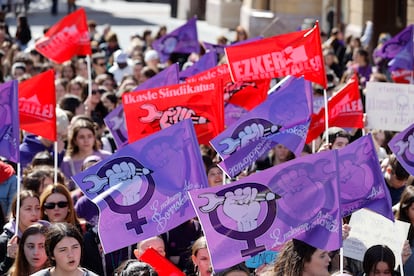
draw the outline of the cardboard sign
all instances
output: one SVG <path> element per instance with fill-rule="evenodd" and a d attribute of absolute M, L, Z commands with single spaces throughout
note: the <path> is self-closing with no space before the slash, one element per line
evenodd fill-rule
<path fill-rule="evenodd" d="M 364 209 L 358 211 L 353 213 L 349 224 L 351 228 L 350 234 L 348 238 L 343 241 L 344 256 L 352 258 L 357 260 L 362 261 L 365 253 L 367 249 L 374 245 L 383 244 L 388 246 L 393 252 L 396 257 L 396 265 L 401 264 L 401 255 L 404 243 L 407 237 L 410 224 L 408 223 L 396 220 L 393 222 L 386 218 L 374 212 Z"/>
<path fill-rule="evenodd" d="M 402 131 L 414 122 L 414 85 L 379 82 L 368 82 L 366 88 L 366 103 L 365 103 L 367 118 L 367 127 L 373 129 L 379 129 L 393 131 Z"/>

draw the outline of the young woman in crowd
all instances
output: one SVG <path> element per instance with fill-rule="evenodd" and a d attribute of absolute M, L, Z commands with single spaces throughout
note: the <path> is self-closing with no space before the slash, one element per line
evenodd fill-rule
<path fill-rule="evenodd" d="M 74 225 L 67 223 L 56 223 L 51 225 L 46 236 L 45 244 L 46 252 L 51 266 L 31 275 L 36 276 L 96 276 L 98 275 L 80 266 L 81 259 L 83 252 L 83 242 L 82 235 Z"/>
<path fill-rule="evenodd" d="M 40 200 L 41 211 L 43 219 L 48 221 L 52 223 L 62 222 L 66 222 L 78 227 L 81 232 L 81 223 L 77 216 L 71 195 L 68 189 L 63 184 L 55 183 L 57 184 L 48 185 L 45 189 L 41 195 Z"/>
<path fill-rule="evenodd" d="M 212 275 L 212 268 L 209 253 L 207 248 L 207 244 L 205 236 L 201 237 L 195 241 L 192 247 L 192 254 L 191 258 L 193 262 L 194 266 L 194 271 L 196 273 L 191 275 L 203 276 L 208 276 Z"/>
<path fill-rule="evenodd" d="M 223 185 L 223 172 L 221 168 L 216 164 L 212 164 L 207 170 L 207 177 L 209 186 L 212 187 Z"/>
<path fill-rule="evenodd" d="M 40 270 L 45 268 L 49 265 L 48 260 L 45 249 L 45 237 L 48 227 L 41 224 L 36 223 L 28 227 L 23 233 L 18 246 L 18 250 L 15 261 L 10 271 L 9 276 L 23 276 L 30 275 Z"/>
<path fill-rule="evenodd" d="M 395 276 L 400 275 L 398 272 L 394 271 L 395 263 L 395 256 L 391 249 L 385 245 L 374 245 L 367 250 L 364 255 L 363 262 L 363 272 L 364 272 L 363 276 L 369 276 L 386 275 Z"/>
<path fill-rule="evenodd" d="M 89 156 L 94 155 L 98 156 L 103 159 L 111 155 L 111 153 L 99 149 L 96 136 L 95 124 L 91 121 L 86 119 L 78 119 L 72 123 L 69 131 L 68 138 L 68 148 L 65 156 L 61 165 L 61 170 L 67 179 L 71 179 L 71 177 L 81 172 L 81 169 L 84 159 Z M 70 182 L 69 187 L 70 191 L 75 189 L 74 183 Z"/>
<path fill-rule="evenodd" d="M 11 209 L 12 211 L 10 221 L 4 226 L 4 230 L 0 237 L 0 276 L 7 272 L 12 265 L 18 250 L 17 240 L 30 225 L 39 221 L 40 217 L 40 203 L 38 195 L 31 191 L 24 190 L 20 192 L 19 221 L 18 229 L 16 234 L 16 223 L 17 201 L 17 197 L 14 198 Z"/>
<path fill-rule="evenodd" d="M 328 268 L 331 260 L 328 252 L 314 247 L 300 240 L 292 239 L 285 244 L 276 261 L 274 268 L 275 276 L 312 276 L 310 275 L 326 276 L 330 275 Z"/>

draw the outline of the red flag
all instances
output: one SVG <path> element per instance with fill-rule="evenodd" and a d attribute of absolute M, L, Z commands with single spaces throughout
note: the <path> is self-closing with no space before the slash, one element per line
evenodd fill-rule
<path fill-rule="evenodd" d="M 364 128 L 363 117 L 363 107 L 359 90 L 358 81 L 356 76 L 355 76 L 349 80 L 347 84 L 334 95 L 328 102 L 328 116 L 329 120 L 328 122 L 329 126 L 345 127 L 360 128 Z M 323 132 L 325 128 L 325 108 L 321 108 L 318 114 L 313 114 L 312 117 L 309 129 L 306 143 L 310 142 Z"/>
<path fill-rule="evenodd" d="M 81 8 L 76 11 L 66 16 L 56 24 L 51 27 L 44 36 L 36 42 L 35 46 L 36 50 L 46 57 L 58 63 L 62 63 L 70 59 L 76 55 L 91 55 L 91 49 L 85 9 Z"/>
<path fill-rule="evenodd" d="M 139 259 L 144 262 L 147 263 L 152 266 L 159 276 L 185 276 L 185 274 L 181 271 L 172 263 L 164 257 L 161 255 L 154 249 L 150 247 L 141 255 Z"/>
<path fill-rule="evenodd" d="M 220 80 L 196 83 L 184 83 L 176 85 L 160 87 L 148 90 L 126 93 L 123 96 L 123 103 L 128 132 L 129 144 L 159 130 L 167 127 L 187 118 L 191 118 L 194 124 L 198 140 L 200 144 L 208 144 L 210 140 L 221 132 L 224 128 L 224 114 L 223 94 Z"/>
<path fill-rule="evenodd" d="M 248 81 L 281 77 L 291 75 L 298 77 L 303 75 L 305 79 L 319 84 L 326 88 L 327 84 L 322 52 L 319 27 L 317 23 L 313 28 L 272 37 L 245 44 L 238 46 L 232 46 L 225 49 L 232 78 L 235 82 L 240 81 Z"/>
<path fill-rule="evenodd" d="M 230 103 L 242 107 L 248 111 L 249 111 L 264 101 L 267 97 L 267 92 L 268 92 L 271 79 L 266 79 L 247 82 L 242 81 L 234 83 L 231 78 L 230 72 L 228 68 L 227 64 L 223 64 L 204 71 L 198 74 L 186 79 L 186 82 L 192 83 L 193 82 L 198 82 L 202 81 L 213 80 L 217 78 L 223 78 L 224 102 L 225 104 Z"/>
<path fill-rule="evenodd" d="M 56 101 L 54 79 L 54 70 L 50 70 L 35 76 L 19 84 L 19 106 L 20 128 L 34 134 L 39 135 L 52 141 L 56 141 L 56 109 L 55 111 Z"/>

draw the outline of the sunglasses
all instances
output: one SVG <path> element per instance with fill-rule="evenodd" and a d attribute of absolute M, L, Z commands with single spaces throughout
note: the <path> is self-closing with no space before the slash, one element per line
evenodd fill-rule
<path fill-rule="evenodd" d="M 99 94 L 97 93 L 102 94 L 106 92 L 106 91 L 102 89 L 98 89 L 100 90 L 92 90 L 92 95 Z"/>
<path fill-rule="evenodd" d="M 50 202 L 44 203 L 44 208 L 49 209 L 54 209 L 56 206 L 57 204 L 58 208 L 63 208 L 68 207 L 68 202 L 62 201 L 55 203 L 54 202 Z"/>

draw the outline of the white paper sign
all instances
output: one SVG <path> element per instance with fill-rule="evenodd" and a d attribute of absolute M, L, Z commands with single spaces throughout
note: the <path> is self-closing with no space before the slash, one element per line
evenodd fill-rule
<path fill-rule="evenodd" d="M 408 223 L 396 220 L 394 223 L 381 215 L 366 209 L 362 209 L 353 213 L 349 224 L 351 227 L 350 235 L 343 243 L 343 248 L 344 256 L 352 258 L 357 260 L 362 261 L 366 250 L 372 246 L 380 244 L 387 245 L 393 252 L 396 257 L 396 265 L 401 264 L 401 255 L 404 243 L 407 237 L 410 224 Z"/>
<path fill-rule="evenodd" d="M 373 129 L 378 129 L 394 131 L 401 131 L 405 129 L 413 123 L 414 123 L 414 85 L 406 84 L 401 84 L 381 82 L 368 82 L 366 86 L 366 100 L 365 105 L 367 117 L 367 127 Z"/>

